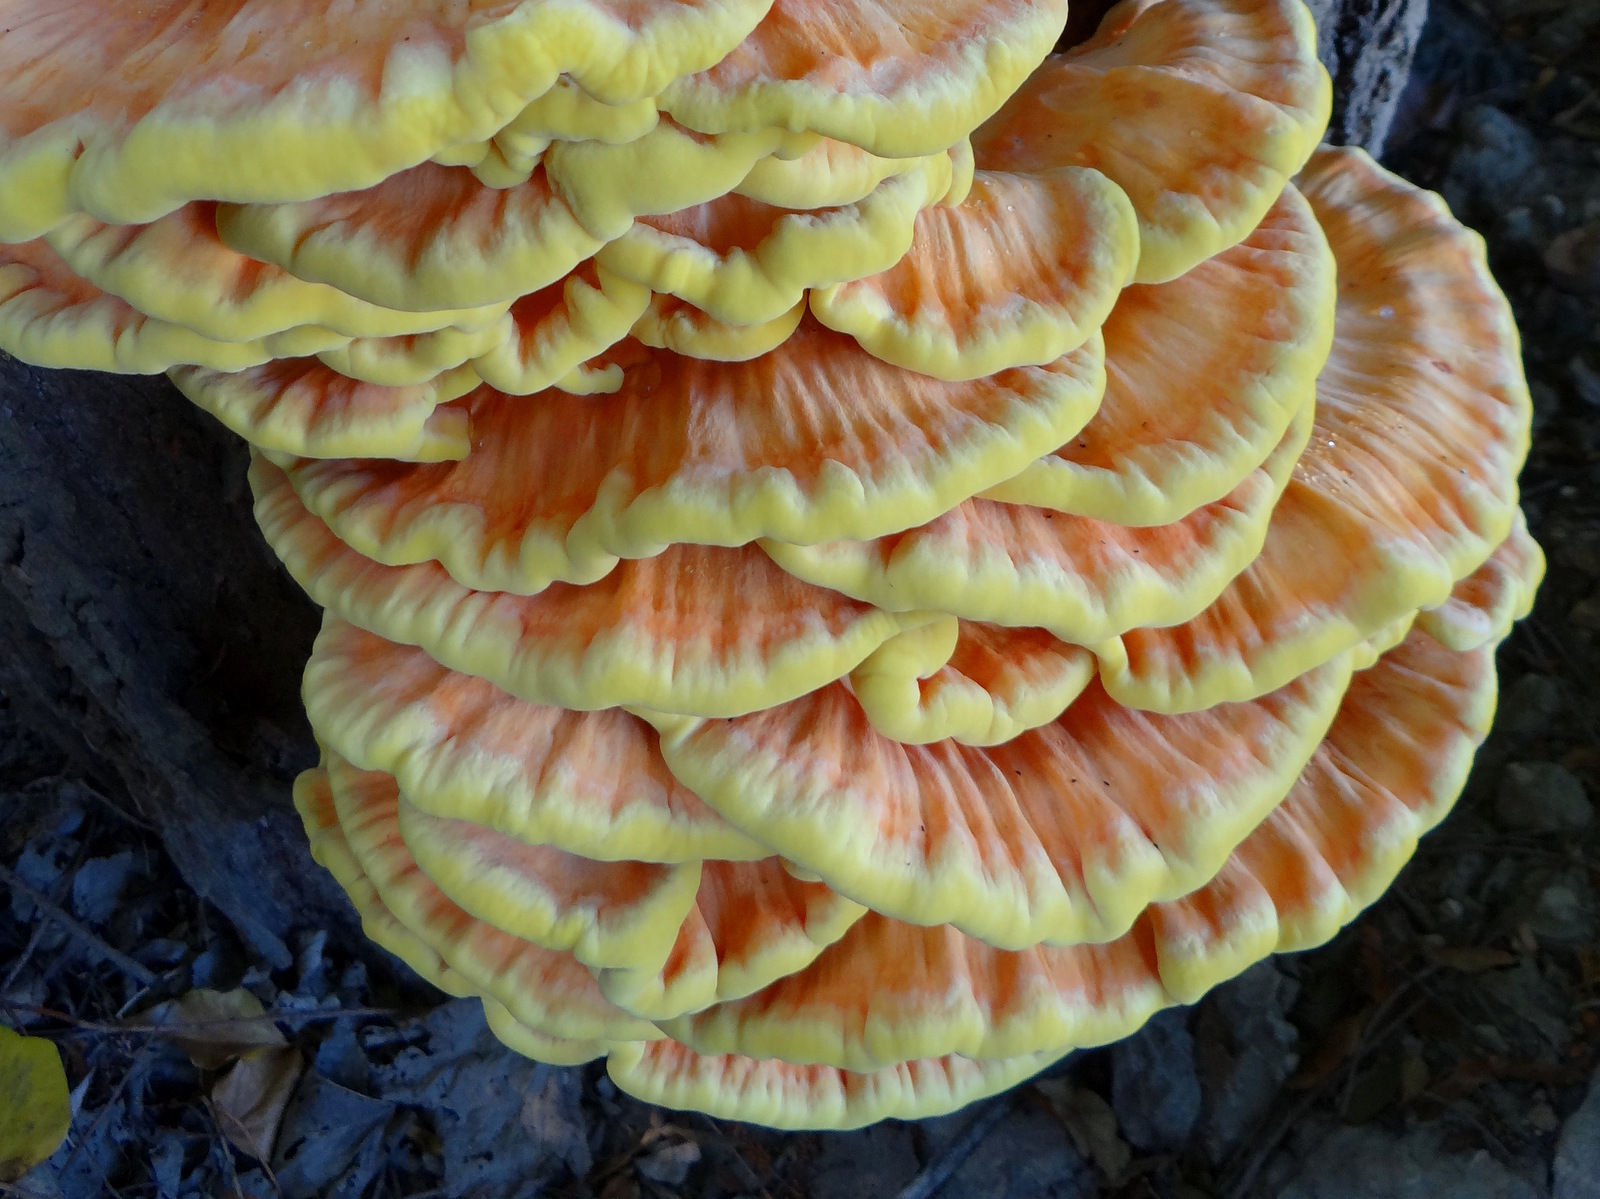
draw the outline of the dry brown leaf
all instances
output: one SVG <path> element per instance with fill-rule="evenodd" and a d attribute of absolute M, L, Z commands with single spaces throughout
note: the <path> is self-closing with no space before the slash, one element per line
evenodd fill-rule
<path fill-rule="evenodd" d="M 238 1061 L 213 1087 L 210 1096 L 223 1135 L 240 1150 L 262 1162 L 269 1160 L 283 1114 L 303 1067 L 300 1051 L 290 1045 L 272 1049 L 256 1051 Z"/>
<path fill-rule="evenodd" d="M 193 990 L 176 999 L 163 1002 L 136 1018 L 133 1023 L 141 1027 L 171 1026 L 170 1039 L 184 1051 L 195 1065 L 203 1069 L 218 1069 L 233 1059 L 284 1046 L 285 1040 L 256 997 L 242 987 L 228 992 L 205 989 Z"/>
<path fill-rule="evenodd" d="M 1466 973 L 1479 973 L 1515 964 L 1517 959 L 1510 952 L 1485 946 L 1428 946 L 1424 953 L 1429 961 L 1442 967 Z"/>
<path fill-rule="evenodd" d="M 1342 1017 L 1330 1026 L 1311 1052 L 1303 1057 L 1301 1065 L 1286 1085 L 1291 1090 L 1306 1090 L 1318 1085 L 1330 1076 L 1355 1050 L 1360 1043 L 1363 1030 L 1374 1009 L 1369 1003 L 1361 1011 Z"/>

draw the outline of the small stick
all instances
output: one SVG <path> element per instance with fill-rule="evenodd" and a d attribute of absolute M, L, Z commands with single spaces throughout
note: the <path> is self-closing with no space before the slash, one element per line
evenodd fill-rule
<path fill-rule="evenodd" d="M 289 1023 L 324 1023 L 349 1018 L 366 1018 L 387 1019 L 396 1024 L 403 1024 L 414 1017 L 404 1017 L 392 1009 L 378 1008 L 360 1008 L 298 1011 L 294 1010 L 265 1010 L 258 1016 L 229 1017 L 215 1020 L 154 1023 L 108 1023 L 86 1020 L 55 1009 L 36 1005 L 9 1003 L 0 998 L 0 1006 L 11 1010 L 24 1011 L 68 1024 L 79 1031 L 118 1035 L 166 1035 L 207 1031 L 212 1032 L 257 1025 L 264 1019 Z"/>
<path fill-rule="evenodd" d="M 7 867 L 0 865 L 0 881 L 21 892 L 39 908 L 42 914 L 58 923 L 143 986 L 150 987 L 157 981 L 157 976 L 143 965 L 110 945 L 90 929 L 68 914 Z"/>
<path fill-rule="evenodd" d="M 926 1167 L 905 1187 L 898 1193 L 895 1199 L 930 1199 L 942 1188 L 1002 1119 L 1011 1112 L 1012 1099 L 1008 1097 L 994 1102 L 981 1112 L 963 1134 L 937 1159 Z"/>

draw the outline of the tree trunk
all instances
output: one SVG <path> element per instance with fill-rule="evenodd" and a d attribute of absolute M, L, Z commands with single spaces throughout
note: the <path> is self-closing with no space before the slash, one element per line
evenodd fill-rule
<path fill-rule="evenodd" d="M 317 754 L 299 705 L 299 676 L 317 625 L 317 612 L 270 557 L 250 517 L 243 445 L 179 396 L 165 380 L 33 369 L 0 354 L 0 687 L 18 713 L 160 830 L 170 855 L 192 888 L 215 904 L 274 966 L 288 965 L 291 930 L 324 927 L 354 950 L 363 945 L 350 906 L 325 873 L 312 865 L 290 797 L 291 778 Z M 1322 25 L 1322 53 L 1337 83 L 1332 140 L 1381 148 L 1418 39 L 1427 0 L 1312 0 Z M 1108 5 L 1102 0 L 1074 4 L 1075 34 L 1086 34 Z"/>
<path fill-rule="evenodd" d="M 294 926 L 356 930 L 346 900 L 310 859 L 288 792 L 295 771 L 315 761 L 315 748 L 299 705 L 299 673 L 317 627 L 317 612 L 272 559 L 250 517 L 244 444 L 182 398 L 166 380 L 39 370 L 0 354 L 0 687 L 24 719 L 73 755 L 78 765 L 160 829 L 169 853 L 195 891 L 213 902 L 273 965 L 288 964 L 287 934 Z"/>

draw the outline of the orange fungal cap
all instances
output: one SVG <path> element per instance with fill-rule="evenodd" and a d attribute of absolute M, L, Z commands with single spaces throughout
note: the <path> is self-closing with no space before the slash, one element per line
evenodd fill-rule
<path fill-rule="evenodd" d="M 282 471 L 257 453 L 250 473 L 257 523 L 293 578 L 319 603 L 353 623 L 400 642 L 418 645 L 447 666 L 485 678 L 531 702 L 585 710 L 626 705 L 694 716 L 722 716 L 770 707 L 844 676 L 888 637 L 930 619 L 926 614 L 888 614 L 790 578 L 754 548 L 673 547 L 654 559 L 624 562 L 588 586 L 555 585 L 535 596 L 468 590 L 433 563 L 388 568 L 349 549 L 300 503 Z"/>
<path fill-rule="evenodd" d="M 193 199 L 287 201 L 366 187 L 449 148 L 490 137 L 566 74 L 596 98 L 619 103 L 656 94 L 673 79 L 715 64 L 765 16 L 771 0 L 653 0 L 646 2 L 514 0 L 487 8 L 362 0 L 336 6 L 292 0 L 224 0 L 196 13 L 182 6 L 131 6 L 99 0 L 6 0 L 0 7 L 0 167 L 0 239 L 20 241 L 43 234 L 72 212 L 86 212 L 116 225 L 149 222 Z"/>
<path fill-rule="evenodd" d="M 1172 627 L 1135 629 L 1095 648 L 1107 690 L 1124 703 L 1161 711 L 1182 711 L 1249 697 L 1277 686 L 1418 609 L 1445 603 L 1457 582 L 1474 572 L 1511 533 L 1517 504 L 1516 478 L 1527 449 L 1531 409 L 1510 308 L 1488 273 L 1481 239 L 1451 218 L 1440 200 L 1387 173 L 1359 150 L 1324 150 L 1316 155 L 1299 182 L 1329 237 L 1341 275 L 1333 351 L 1318 381 L 1315 427 L 1273 517 L 1261 552 L 1202 614 Z"/>
<path fill-rule="evenodd" d="M 755 31 L 714 66 L 670 85 L 661 95 L 660 108 L 689 127 L 709 132 L 766 128 L 809 129 L 885 156 L 900 157 L 939 152 L 966 136 L 1024 81 L 1049 51 L 1066 24 L 1067 0 L 776 0 Z"/>
<path fill-rule="evenodd" d="M 1144 284 L 1169 281 L 1242 239 L 1256 226 L 1323 137 L 1331 109 L 1331 82 L 1317 58 L 1317 35 L 1311 15 L 1301 0 L 1126 0 L 1107 14 L 1097 35 L 1071 52 L 1050 57 L 973 137 L 978 168 L 1023 171 L 1071 164 L 1100 170 L 1127 193 L 1138 219 L 1141 243 L 1136 278 Z"/>
<path fill-rule="evenodd" d="M 578 398 L 551 392 L 526 401 L 481 390 L 459 404 L 468 413 L 473 450 L 453 465 L 406 465 L 380 460 L 304 461 L 288 470 L 297 494 L 347 545 L 377 561 L 397 566 L 436 559 L 461 584 L 483 590 L 535 593 L 556 580 L 592 582 L 621 558 L 648 558 L 675 544 L 742 545 L 763 537 L 799 542 L 878 535 L 931 517 L 1018 470 L 1081 428 L 1098 404 L 1104 379 L 1098 338 L 1047 366 L 1020 368 L 969 382 L 947 383 L 886 365 L 843 336 L 808 320 L 773 352 L 745 363 L 706 362 L 658 350 L 642 350 L 623 370 L 620 390 L 604 397 Z"/>

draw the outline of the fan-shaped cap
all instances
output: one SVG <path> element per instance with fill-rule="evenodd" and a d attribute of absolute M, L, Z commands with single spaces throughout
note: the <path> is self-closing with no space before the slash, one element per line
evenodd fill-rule
<path fill-rule="evenodd" d="M 678 81 L 662 93 L 659 106 L 685 125 L 710 132 L 769 127 L 813 130 L 890 157 L 933 153 L 956 143 L 999 106 L 1042 60 L 1065 27 L 1066 0 L 943 0 L 935 5 L 902 0 L 777 0 L 750 36 L 712 68 Z"/>
<path fill-rule="evenodd" d="M 281 356 L 305 355 L 348 343 L 348 338 L 316 326 L 302 326 L 249 342 L 224 342 L 208 338 L 184 326 L 151 317 L 78 277 L 42 239 L 0 246 L 0 349 L 38 366 L 94 369 L 135 374 L 156 374 L 181 363 L 196 363 L 222 370 L 242 370 Z"/>
<path fill-rule="evenodd" d="M 1308 404 L 1268 459 L 1225 497 L 1167 525 L 1147 529 L 984 499 L 972 499 L 918 528 L 874 539 L 799 546 L 764 540 L 763 549 L 790 574 L 890 610 L 921 608 L 954 613 L 964 619 L 1020 627 L 1042 627 L 1067 642 L 1093 646 L 1116 631 L 1182 621 L 1201 611 L 1259 552 L 1276 501 L 1311 430 Z"/>
<path fill-rule="evenodd" d="M 363 930 L 371 939 L 410 966 L 420 977 L 455 997 L 480 995 L 472 983 L 452 969 L 437 952 L 389 911 L 351 851 L 341 829 L 326 771 L 319 768 L 303 772 L 294 783 L 294 802 L 302 818 L 314 860 L 329 870 L 350 898 L 361 917 Z M 515 1050 L 552 1064 L 576 1065 L 605 1055 L 609 1047 L 606 1042 L 552 1037 L 516 1022 L 502 1004 L 487 996 L 480 996 L 491 1027 Z"/>
<path fill-rule="evenodd" d="M 658 1021 L 744 997 L 793 972 L 806 968 L 865 914 L 865 909 L 819 883 L 798 879 L 775 858 L 746 862 L 705 861 L 695 902 L 670 949 L 665 965 L 659 970 L 605 970 L 598 975 L 601 989 L 613 1003 L 635 1014 Z"/>
<path fill-rule="evenodd" d="M 257 454 L 250 469 L 257 522 L 289 572 L 314 600 L 351 622 L 393 640 L 419 646 L 444 665 L 488 679 L 520 698 L 578 710 L 630 705 L 691 715 L 720 716 L 770 707 L 844 676 L 889 636 L 927 620 L 924 614 L 894 615 L 824 592 L 785 575 L 755 549 L 672 548 L 656 558 L 625 563 L 589 586 L 556 585 L 536 596 L 469 591 L 434 564 L 387 568 L 352 551 L 300 504 L 282 471 Z"/>
<path fill-rule="evenodd" d="M 654 96 L 643 97 L 621 104 L 605 103 L 592 96 L 570 77 L 561 77 L 544 93 L 530 102 L 518 115 L 495 135 L 493 140 L 507 156 L 536 154 L 552 141 L 597 141 L 609 144 L 625 144 L 649 134 L 660 120 Z"/>
<path fill-rule="evenodd" d="M 323 759 L 334 793 L 366 796 L 392 810 L 395 826 L 413 860 L 441 892 L 474 918 L 543 948 L 568 952 L 591 970 L 614 968 L 659 970 L 679 929 L 691 909 L 700 880 L 700 863 L 659 864 L 624 861 L 597 862 L 550 846 L 529 844 L 468 820 L 432 815 L 409 802 L 390 774 L 361 771 L 331 753 Z"/>
<path fill-rule="evenodd" d="M 326 771 L 320 767 L 302 772 L 294 782 L 293 799 L 307 835 L 312 858 L 331 873 L 350 898 L 362 920 L 363 930 L 371 939 L 407 964 L 421 977 L 452 996 L 464 997 L 476 994 L 471 983 L 456 972 L 435 951 L 387 909 L 350 848 L 339 825 L 333 795 Z M 606 1053 L 606 1045 L 596 1042 L 594 1052 L 575 1061 L 591 1060 Z"/>
<path fill-rule="evenodd" d="M 902 1062 L 954 1053 L 973 1059 L 1003 1059 L 1060 1047 L 1089 1047 L 1127 1036 L 1170 1001 L 1156 973 L 1154 947 L 1146 927 L 1106 945 L 1000 951 L 947 925 L 920 927 L 870 913 L 804 971 L 781 980 L 751 998 L 662 1024 L 669 1036 L 705 1055 L 733 1053 L 870 1073 Z"/>
<path fill-rule="evenodd" d="M 832 208 L 852 204 L 870 195 L 886 178 L 923 168 L 923 156 L 885 157 L 869 153 L 857 146 L 832 138 L 817 138 L 808 148 L 785 147 L 757 161 L 734 191 L 740 195 L 777 207 L 799 210 Z M 954 148 L 950 153 L 959 158 L 962 151 Z"/>
<path fill-rule="evenodd" d="M 954 1056 L 904 1063 L 864 1075 L 826 1066 L 801 1066 L 774 1059 L 759 1060 L 740 1056 L 702 1056 L 668 1039 L 610 1054 L 606 1070 L 619 1088 L 646 1102 L 706 1112 L 714 1117 L 749 1121 L 776 1128 L 852 1129 L 890 1118 L 911 1119 L 944 1114 L 1015 1085 L 1051 1063 L 1051 1054 L 979 1061 Z"/>
<path fill-rule="evenodd" d="M 757 862 L 695 862 L 673 867 L 623 863 L 560 862 L 551 849 L 527 845 L 465 821 L 428 817 L 407 802 L 390 775 L 358 770 L 330 756 L 323 769 L 347 842 L 395 912 L 420 938 L 477 980 L 479 990 L 516 1010 L 529 1002 L 507 990 L 515 981 L 478 960 L 482 957 L 516 959 L 520 973 L 553 990 L 553 1010 L 534 1024 L 544 1036 L 573 1037 L 563 991 L 586 988 L 572 981 L 569 962 L 585 962 L 612 1001 L 628 1001 L 638 1016 L 661 1018 L 749 994 L 806 965 L 847 931 L 865 910 L 818 885 L 795 879 L 773 858 Z M 620 954 L 632 964 L 608 960 Z M 478 868 L 461 871 L 471 858 Z"/>
<path fill-rule="evenodd" d="M 473 370 L 487 383 L 502 392 L 523 396 L 552 387 L 561 387 L 588 362 L 625 338 L 650 305 L 651 291 L 594 263 L 583 263 L 559 282 L 522 298 L 511 306 L 508 336 L 472 360 Z M 581 375 L 575 390 L 587 394 L 594 386 Z M 614 388 L 621 383 L 620 377 L 611 381 Z"/>
<path fill-rule="evenodd" d="M 430 312 L 407 312 L 379 307 L 322 284 L 305 282 L 274 266 L 251 259 L 223 244 L 216 232 L 214 204 L 196 201 L 146 225 L 113 226 L 84 215 L 69 217 L 45 239 L 74 273 L 150 316 L 177 324 L 219 341 L 250 341 L 304 325 L 320 326 L 349 337 L 380 337 L 429 331 L 447 326 L 477 327 L 501 315 L 505 304 Z"/>
<path fill-rule="evenodd" d="M 704 858 L 755 859 L 772 852 L 736 829 L 672 776 L 659 756 L 653 728 L 616 708 L 582 713 L 520 701 L 481 678 L 450 670 L 417 648 L 390 642 L 328 614 L 306 668 L 303 693 L 311 724 L 321 742 L 362 768 L 390 773 L 413 804 L 436 815 L 470 821 L 531 844 L 547 844 L 597 860 L 691 862 Z"/>
<path fill-rule="evenodd" d="M 188 10 L 131 8 L 98 0 L 7 0 L 0 23 L 7 31 L 0 53 L 0 237 L 16 241 L 44 233 L 69 212 L 84 211 L 116 224 L 148 222 L 192 199 L 288 200 L 368 186 L 448 147 L 489 137 L 566 73 L 592 95 L 615 102 L 655 94 L 672 79 L 718 62 L 765 15 L 769 0 L 673 0 L 641 5 L 591 1 L 521 0 L 487 12 L 468 6 L 446 9 L 408 3 L 345 6 L 230 0 L 192 17 Z"/>
<path fill-rule="evenodd" d="M 1096 661 L 1086 649 L 1066 644 L 1042 629 L 1013 629 L 946 618 L 890 638 L 850 674 L 850 688 L 876 731 L 889 739 L 915 745 L 949 738 L 970 745 L 997 745 L 1056 719 L 1093 679 Z"/>
<path fill-rule="evenodd" d="M 522 184 L 502 189 L 487 188 L 466 170 L 428 163 L 400 173 L 362 190 L 335 193 L 292 204 L 220 205 L 214 218 L 222 239 L 237 252 L 276 265 L 301 279 L 319 282 L 386 307 L 418 311 L 508 301 L 556 281 L 603 244 L 603 239 L 585 230 L 565 198 L 541 168 Z"/>
<path fill-rule="evenodd" d="M 379 386 L 398 387 L 421 385 L 474 362 L 478 357 L 487 355 L 516 336 L 516 321 L 508 311 L 487 325 L 466 329 L 449 326 L 424 333 L 378 338 L 341 339 L 334 347 L 316 352 L 318 358 L 340 374 Z"/>
<path fill-rule="evenodd" d="M 171 368 L 168 375 L 184 395 L 236 433 L 269 452 L 306 457 L 378 456 L 413 461 L 440 461 L 464 457 L 470 446 L 468 417 L 463 409 L 443 405 L 478 386 L 479 380 L 470 367 L 439 375 L 427 383 L 394 389 L 365 383 L 341 375 L 314 358 L 280 358 L 240 372 L 225 372 L 190 365 Z"/>
<path fill-rule="evenodd" d="M 1449 648 L 1464 651 L 1504 640 L 1514 622 L 1528 616 L 1545 569 L 1544 553 L 1528 532 L 1523 512 L 1517 510 L 1510 534 L 1479 569 L 1459 582 L 1443 605 L 1418 613 L 1418 625 Z"/>
<path fill-rule="evenodd" d="M 960 204 L 934 205 L 917 214 L 909 252 L 879 274 L 818 288 L 809 305 L 824 324 L 852 335 L 874 354 L 893 363 L 945 379 L 972 378 L 1016 366 L 1048 362 L 1082 344 L 1104 321 L 1120 290 L 1129 282 L 1138 253 L 1137 225 L 1126 195 L 1098 171 L 1067 167 L 1035 173 L 979 171 Z"/>
<path fill-rule="evenodd" d="M 301 278 L 325 283 L 389 308 L 427 310 L 503 302 L 554 283 L 607 242 L 625 233 L 637 216 L 682 209 L 724 195 L 739 183 L 758 159 L 796 139 L 777 130 L 710 138 L 667 122 L 631 143 L 565 142 L 553 146 L 526 180 L 503 188 L 488 187 L 465 168 L 423 164 L 362 190 L 332 194 L 292 204 L 220 205 L 215 219 L 222 238 L 238 252 L 278 265 Z"/>
<path fill-rule="evenodd" d="M 791 309 L 769 321 L 757 324 L 730 325 L 676 297 L 653 293 L 648 307 L 631 328 L 632 336 L 645 346 L 668 350 L 685 356 L 716 361 L 744 361 L 771 352 L 789 338 L 798 327 L 806 311 L 804 301 L 798 301 Z"/>
<path fill-rule="evenodd" d="M 656 128 L 660 117 L 654 95 L 619 104 L 609 104 L 593 98 L 570 78 L 562 77 L 541 96 L 529 103 L 516 118 L 488 139 L 432 156 L 441 165 L 468 166 L 481 181 L 492 187 L 512 186 L 525 181 L 541 161 L 552 141 L 596 141 L 612 145 L 626 144 L 647 136 Z"/>
<path fill-rule="evenodd" d="M 652 556 L 675 542 L 740 546 L 762 536 L 801 542 L 876 535 L 931 517 L 1016 471 L 1082 427 L 1098 403 L 1104 378 L 1098 338 L 1047 366 L 1021 368 L 970 382 L 946 383 L 886 365 L 845 337 L 809 321 L 771 354 L 743 363 L 713 363 L 650 350 L 625 371 L 620 391 L 605 397 L 575 398 L 553 393 L 523 401 L 484 390 L 461 402 L 471 420 L 472 453 L 457 465 L 403 465 L 385 461 L 302 462 L 289 470 L 297 493 L 349 546 L 389 565 L 436 560 L 467 587 L 529 593 L 556 581 L 598 578 L 616 559 Z"/>
<path fill-rule="evenodd" d="M 1511 531 L 1516 505 L 1516 476 L 1526 451 L 1531 410 L 1510 309 L 1488 272 L 1481 239 L 1453 220 L 1440 200 L 1387 173 L 1359 150 L 1326 150 L 1316 155 L 1300 183 L 1328 234 L 1341 277 L 1334 347 L 1318 383 L 1316 422 L 1308 447 L 1273 515 L 1262 551 L 1203 614 L 1170 628 L 1138 628 L 1096 649 L 1105 686 L 1125 704 L 1177 712 L 1259 694 L 1418 609 L 1444 603 L 1458 580 L 1475 571 Z"/>
<path fill-rule="evenodd" d="M 1465 653 L 1449 651 L 1419 631 L 1354 681 L 1327 736 L 1281 806 L 1238 847 L 1218 875 L 1198 891 L 1156 906 L 1112 945 L 999 951 L 943 928 L 910 928 L 881 917 L 838 913 L 816 922 L 829 930 L 794 957 L 793 969 L 742 1000 L 739 987 L 725 987 L 720 1004 L 668 1026 L 692 1044 L 574 1041 L 520 1026 L 490 995 L 484 1001 L 495 1029 L 516 1049 L 557 1061 L 578 1061 L 608 1049 L 610 1070 L 648 1098 L 809 1128 L 911 1111 L 933 1115 L 972 1097 L 937 1085 L 910 1092 L 921 1106 L 905 1110 L 906 1090 L 886 1081 L 914 1079 L 931 1066 L 923 1059 L 859 1073 L 838 1068 L 846 1060 L 866 1066 L 921 1049 L 960 1042 L 972 1053 L 1017 1051 L 1027 1058 L 945 1058 L 947 1064 L 1002 1072 L 1043 1064 L 1067 1049 L 1116 1035 L 1161 1005 L 1188 1001 L 1271 950 L 1303 947 L 1324 939 L 1381 890 L 1457 793 L 1493 708 L 1493 662 L 1488 646 Z M 733 918 L 722 927 L 751 931 L 750 904 L 793 929 L 795 907 L 812 908 L 820 897 L 773 904 L 755 875 L 772 867 L 770 861 L 729 866 L 722 899 Z M 319 854 L 349 884 L 352 854 L 328 852 L 342 830 L 328 814 L 307 803 L 309 772 L 296 794 Z M 356 844 L 393 843 L 378 805 L 366 804 L 355 816 Z M 538 977 L 539 999 L 522 1003 L 535 1023 L 563 1017 L 560 988 L 546 988 L 547 974 Z M 440 982 L 458 993 L 475 985 L 444 968 Z M 703 880 L 695 910 L 705 913 L 716 905 Z M 831 1064 L 807 1066 L 793 1060 L 824 1055 Z M 462 942 L 494 935 L 480 926 Z M 741 1056 L 771 1051 L 787 1061 Z M 711 1054 L 719 1042 L 742 1053 Z M 737 959 L 737 935 L 724 943 Z"/>
<path fill-rule="evenodd" d="M 1108 939 L 1124 932 L 1148 902 L 1180 895 L 1210 879 L 1237 843 L 1284 795 L 1332 719 L 1351 672 L 1342 658 L 1258 701 L 1177 717 L 1155 716 L 1119 706 L 1093 685 L 1055 722 L 989 749 L 968 748 L 947 740 L 920 747 L 898 743 L 877 733 L 841 685 L 769 710 L 662 732 L 661 749 L 672 772 L 733 823 L 872 910 L 923 926 L 947 923 L 989 943 L 1012 948 Z"/>
<path fill-rule="evenodd" d="M 1197 892 L 1150 908 L 1128 934 L 1106 945 L 1000 951 L 945 926 L 923 929 L 871 913 L 809 967 L 751 997 L 663 1024 L 670 1036 L 703 1054 L 735 1053 L 872 1070 L 900 1060 L 948 1052 L 983 1058 L 1088 1046 L 1124 1035 L 1161 1006 L 1198 999 L 1205 990 L 1271 951 L 1323 940 L 1378 895 L 1457 794 L 1493 709 L 1493 667 L 1488 652 L 1453 653 L 1419 632 L 1354 682 L 1328 735 L 1281 805 L 1234 852 L 1221 872 Z"/>
<path fill-rule="evenodd" d="M 559 1066 L 580 1065 L 606 1055 L 609 1048 L 606 1042 L 553 1037 L 519 1023 L 505 1006 L 489 996 L 482 996 L 481 1000 L 487 1025 L 496 1038 L 513 1051 L 533 1060 Z"/>
<path fill-rule="evenodd" d="M 833 208 L 799 211 L 733 193 L 703 204 L 637 220 L 631 228 L 597 252 L 600 263 L 657 291 L 678 295 L 725 322 L 749 324 L 771 320 L 803 299 L 806 290 L 882 270 L 901 258 L 912 244 L 917 215 L 947 195 L 952 181 L 951 155 L 939 154 L 912 161 L 859 200 Z"/>
<path fill-rule="evenodd" d="M 1138 217 L 1141 243 L 1136 279 L 1149 284 L 1171 280 L 1242 239 L 1259 223 L 1290 177 L 1301 168 L 1324 134 L 1331 107 L 1331 84 L 1317 57 L 1317 33 L 1302 0 L 1126 0 L 1108 14 L 1095 37 L 1069 54 L 1052 56 L 973 137 L 979 168 L 1030 171 L 1063 164 L 1099 169 L 1127 193 Z"/>
<path fill-rule="evenodd" d="M 1496 697 L 1492 646 L 1453 652 L 1419 629 L 1370 669 L 1358 673 L 1328 734 L 1287 797 L 1243 843 L 1219 877 L 1193 895 L 1151 909 L 1162 978 L 1178 1002 L 1192 1002 L 1206 990 L 1269 953 L 1306 949 L 1325 941 L 1382 893 L 1413 853 L 1419 837 L 1443 819 L 1463 787 L 1476 749 L 1488 730 Z"/>
<path fill-rule="evenodd" d="M 1077 513 L 1124 525 L 1165 525 L 1223 496 L 1268 455 L 1295 414 L 1309 404 L 1334 334 L 1335 268 L 1332 254 L 1307 201 L 1291 185 L 1249 237 L 1166 284 L 1133 286 L 1123 291 L 1103 328 L 1107 359 L 1107 393 L 1090 423 L 1060 448 L 986 493 L 989 498 Z"/>
<path fill-rule="evenodd" d="M 652 1025 L 621 1011 L 605 1000 L 591 974 L 571 954 L 545 949 L 477 920 L 448 899 L 416 864 L 401 835 L 398 820 L 398 793 L 388 776 L 354 771 L 328 774 L 339 825 L 350 850 L 386 908 L 476 990 L 494 996 L 522 1022 L 550 1036 L 615 1041 L 655 1038 L 661 1034 Z"/>

